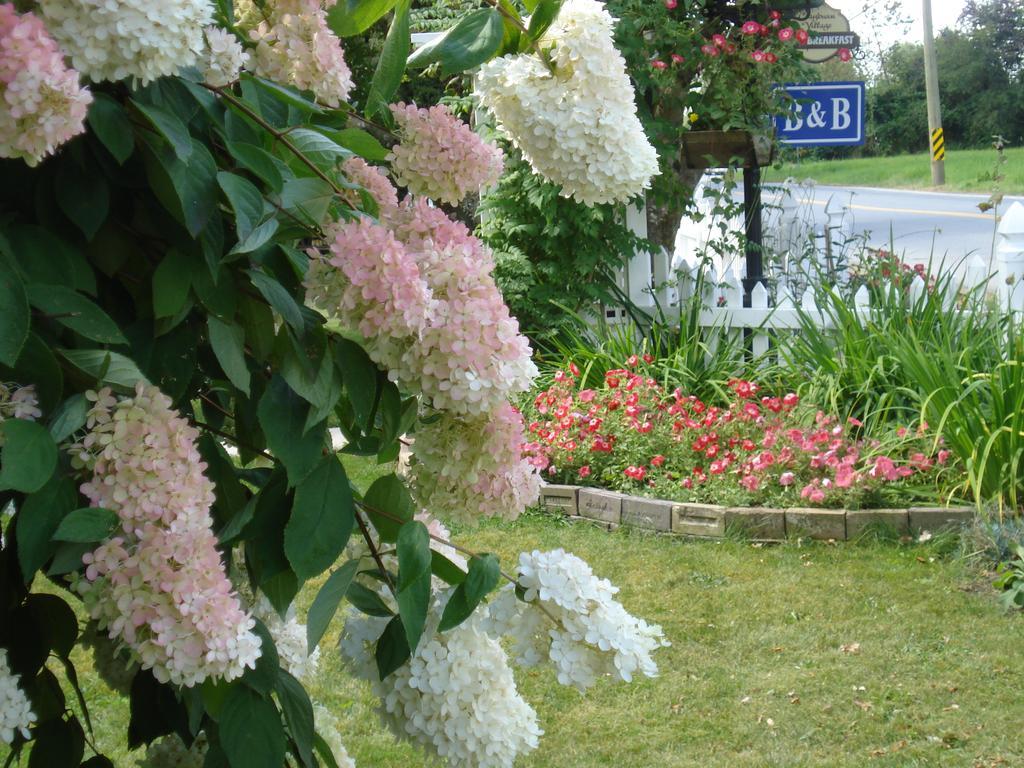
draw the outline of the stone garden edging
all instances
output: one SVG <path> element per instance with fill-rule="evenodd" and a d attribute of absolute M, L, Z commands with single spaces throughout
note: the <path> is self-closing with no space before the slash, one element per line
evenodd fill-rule
<path fill-rule="evenodd" d="M 974 518 L 974 509 L 966 507 L 915 507 L 888 509 L 847 510 L 843 509 L 734 507 L 670 501 L 634 496 L 595 488 L 552 484 L 544 484 L 541 490 L 540 505 L 547 510 L 558 512 L 570 518 L 585 520 L 613 529 L 621 525 L 665 533 L 702 538 L 723 538 L 728 530 L 740 530 L 755 540 L 778 541 L 795 536 L 838 541 L 855 539 L 869 526 L 883 525 L 901 534 L 957 528 Z"/>

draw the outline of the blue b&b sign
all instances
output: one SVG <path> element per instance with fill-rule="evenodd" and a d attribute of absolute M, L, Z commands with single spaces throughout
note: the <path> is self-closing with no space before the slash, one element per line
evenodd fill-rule
<path fill-rule="evenodd" d="M 781 144 L 799 146 L 858 146 L 865 143 L 865 83 L 852 82 L 824 82 L 809 84 L 789 84 L 781 86 L 792 98 L 789 114 L 775 118 L 777 136 Z"/>

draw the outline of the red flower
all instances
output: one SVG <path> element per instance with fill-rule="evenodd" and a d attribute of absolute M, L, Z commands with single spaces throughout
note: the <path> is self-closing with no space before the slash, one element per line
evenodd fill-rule
<path fill-rule="evenodd" d="M 671 56 L 671 60 L 673 64 L 677 64 L 685 62 L 685 58 L 679 54 L 673 53 Z M 652 362 L 653 358 L 649 355 L 644 355 L 645 362 Z"/>
<path fill-rule="evenodd" d="M 790 27 L 784 27 L 778 31 L 777 36 L 779 40 L 783 42 L 787 42 L 794 38 L 794 30 Z"/>
<path fill-rule="evenodd" d="M 720 34 L 715 34 L 711 37 L 712 41 L 717 47 L 722 48 L 726 45 L 727 41 L 724 35 Z"/>
<path fill-rule="evenodd" d="M 637 426 L 637 431 L 642 434 L 646 434 L 652 431 L 653 427 L 653 423 L 646 421 Z"/>
<path fill-rule="evenodd" d="M 743 23 L 741 30 L 744 35 L 752 36 L 760 34 L 761 26 L 758 22 L 751 20 Z"/>
<path fill-rule="evenodd" d="M 654 357 L 646 352 L 642 357 L 643 363 L 649 364 L 654 361 Z M 672 54 L 672 60 L 680 62 L 684 60 L 683 57 L 676 54 Z"/>
<path fill-rule="evenodd" d="M 705 43 L 707 44 L 702 45 L 700 49 L 704 54 L 710 57 L 715 57 L 719 55 L 719 51 L 717 47 L 710 43 Z"/>
<path fill-rule="evenodd" d="M 751 52 L 750 57 L 753 61 L 758 62 L 765 62 L 765 53 L 759 49 L 757 49 Z"/>
<path fill-rule="evenodd" d="M 667 65 L 664 61 L 659 60 L 655 60 L 651 62 L 651 66 L 656 69 L 661 70 L 666 69 Z"/>
<path fill-rule="evenodd" d="M 650 466 L 655 467 L 660 467 L 664 464 L 665 460 L 664 456 L 659 454 L 651 458 L 650 462 Z"/>
<path fill-rule="evenodd" d="M 577 365 L 573 362 L 570 362 L 568 367 L 570 371 L 573 375 L 578 377 L 581 372 Z"/>
<path fill-rule="evenodd" d="M 727 384 L 739 398 L 744 399 L 754 396 L 759 391 L 759 387 L 755 383 L 744 380 L 734 379 Z M 759 54 L 759 51 L 754 52 Z"/>
<path fill-rule="evenodd" d="M 792 408 L 796 406 L 799 401 L 799 397 L 794 393 L 788 393 L 782 397 L 783 406 L 787 408 Z"/>
<path fill-rule="evenodd" d="M 839 48 L 837 54 L 839 60 L 843 62 L 849 62 L 852 58 L 852 54 L 849 49 L 845 48 Z"/>
<path fill-rule="evenodd" d="M 677 0 L 665 0 L 664 5 L 669 10 L 674 10 L 678 4 Z"/>
<path fill-rule="evenodd" d="M 562 382 L 566 381 L 569 377 L 564 371 L 558 370 L 553 377 L 556 382 Z"/>
<path fill-rule="evenodd" d="M 643 467 L 639 467 L 631 465 L 624 470 L 625 475 L 630 478 L 638 481 L 643 480 L 646 474 L 646 469 Z"/>
<path fill-rule="evenodd" d="M 772 52 L 766 52 L 764 56 L 764 62 L 774 64 L 779 60 L 778 59 L 777 55 Z"/>
<path fill-rule="evenodd" d="M 769 10 L 769 18 L 773 20 L 777 20 L 781 19 L 781 13 L 777 10 Z"/>
<path fill-rule="evenodd" d="M 590 469 L 589 465 L 583 465 L 578 471 L 578 475 L 580 478 L 584 478 L 588 477 L 591 473 L 591 469 Z"/>
<path fill-rule="evenodd" d="M 806 30 L 802 29 L 798 29 L 795 33 L 795 39 L 799 45 L 806 45 L 809 40 L 809 34 Z"/>

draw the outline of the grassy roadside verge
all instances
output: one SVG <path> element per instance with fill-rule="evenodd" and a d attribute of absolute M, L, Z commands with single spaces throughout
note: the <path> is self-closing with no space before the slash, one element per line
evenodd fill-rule
<path fill-rule="evenodd" d="M 849 186 L 865 186 L 927 190 L 937 189 L 942 191 L 988 193 L 992 191 L 991 175 L 997 154 L 991 149 L 949 150 L 946 160 L 946 186 L 939 188 L 931 187 L 929 156 L 925 153 L 887 157 L 786 163 L 780 168 L 765 169 L 766 181 L 778 182 L 790 176 L 800 180 L 811 178 L 821 184 Z M 1024 148 L 1008 148 L 1006 152 L 1007 161 L 1000 170 L 1006 177 L 1000 185 L 1005 194 L 1024 194 Z"/>

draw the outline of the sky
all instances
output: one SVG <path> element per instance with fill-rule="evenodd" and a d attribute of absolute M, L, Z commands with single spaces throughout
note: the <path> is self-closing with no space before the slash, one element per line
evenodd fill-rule
<path fill-rule="evenodd" d="M 889 23 L 891 20 L 881 19 L 874 29 L 871 28 L 871 13 L 865 10 L 873 7 L 879 9 L 886 5 L 885 0 L 827 0 L 828 4 L 839 10 L 850 20 L 852 30 L 861 36 L 863 45 L 870 45 L 874 50 L 880 40 L 883 49 L 898 41 L 921 41 L 923 37 L 922 19 L 923 9 L 923 0 L 901 0 L 902 15 L 912 20 L 909 26 Z M 937 34 L 941 28 L 954 26 L 965 4 L 964 0 L 931 0 L 933 23 L 933 31 Z"/>

